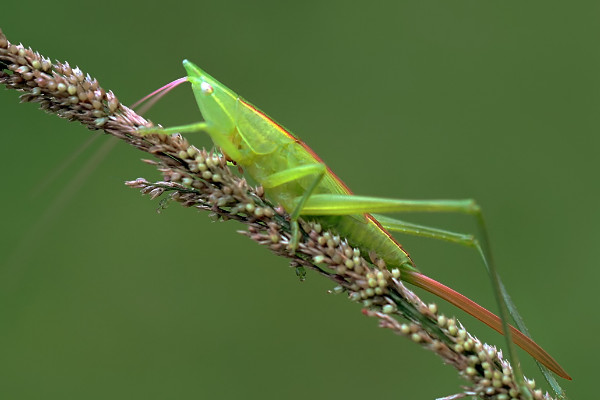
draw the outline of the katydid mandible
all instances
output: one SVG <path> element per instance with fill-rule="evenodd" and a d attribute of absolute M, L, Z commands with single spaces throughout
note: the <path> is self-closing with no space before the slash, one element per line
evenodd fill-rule
<path fill-rule="evenodd" d="M 446 286 L 420 273 L 407 253 L 388 231 L 395 231 L 445 240 L 477 248 L 491 274 L 495 278 L 480 207 L 472 200 L 401 200 L 356 196 L 323 162 L 309 147 L 264 113 L 189 61 L 184 60 L 183 64 L 187 72 L 187 78 L 182 78 L 167 86 L 171 88 L 184 81 L 190 82 L 204 121 L 188 125 L 165 128 L 144 128 L 142 134 L 158 133 L 166 134 L 202 131 L 207 133 L 224 154 L 264 188 L 268 197 L 290 214 L 292 231 L 291 250 L 297 245 L 299 237 L 298 217 L 310 216 L 324 226 L 333 229 L 355 246 L 373 251 L 384 260 L 388 268 L 400 268 L 401 279 L 424 289 L 448 301 L 503 334 L 556 374 L 567 379 L 571 379 L 564 369 L 545 351 L 530 338 L 508 324 L 503 298 L 509 303 L 513 317 L 516 310 L 497 279 L 495 289 L 502 319 L 471 300 Z M 472 236 L 413 224 L 373 214 L 390 212 L 455 212 L 475 215 L 483 232 L 482 245 Z M 513 363 L 517 363 L 516 355 L 512 355 Z"/>

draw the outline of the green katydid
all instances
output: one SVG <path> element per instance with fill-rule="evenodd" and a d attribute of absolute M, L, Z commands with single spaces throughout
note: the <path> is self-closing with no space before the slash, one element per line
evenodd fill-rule
<path fill-rule="evenodd" d="M 510 352 L 512 346 L 511 337 L 515 343 L 556 374 L 567 379 L 571 379 L 564 369 L 545 351 L 527 336 L 507 323 L 506 301 L 519 325 L 519 318 L 515 308 L 498 279 L 492 264 L 482 215 L 479 206 L 472 200 L 401 200 L 356 196 L 348 188 L 309 147 L 261 111 L 213 78 L 191 62 L 183 60 L 188 76 L 167 85 L 169 89 L 185 81 L 190 82 L 204 121 L 188 125 L 165 128 L 144 128 L 141 132 L 145 134 L 157 133 L 166 134 L 205 131 L 229 159 L 242 168 L 250 177 L 263 186 L 268 197 L 291 215 L 292 239 L 290 245 L 292 251 L 299 238 L 298 217 L 310 216 L 348 239 L 352 245 L 375 252 L 391 268 L 398 268 L 402 271 L 401 278 L 452 303 L 507 337 Z M 388 231 L 394 231 L 446 240 L 476 248 L 482 257 L 494 282 L 496 296 L 500 307 L 500 318 L 466 297 L 419 272 L 408 254 Z M 456 212 L 475 215 L 483 232 L 482 245 L 472 236 L 413 224 L 373 214 L 383 212 Z M 510 355 L 514 363 L 518 364 L 513 350 Z"/>

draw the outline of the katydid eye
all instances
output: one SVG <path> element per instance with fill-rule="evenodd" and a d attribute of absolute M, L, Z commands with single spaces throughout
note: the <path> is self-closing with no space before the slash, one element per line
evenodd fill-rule
<path fill-rule="evenodd" d="M 201 89 L 203 93 L 209 95 L 213 93 L 214 92 L 214 88 L 208 83 L 206 82 L 202 82 L 200 86 Z"/>

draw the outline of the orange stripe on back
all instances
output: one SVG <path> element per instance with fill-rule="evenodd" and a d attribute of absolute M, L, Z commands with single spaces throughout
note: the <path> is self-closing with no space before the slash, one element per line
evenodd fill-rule
<path fill-rule="evenodd" d="M 296 137 L 291 133 L 263 112 L 257 108 L 253 105 L 247 102 L 241 98 L 238 98 L 240 102 L 253 111 L 260 115 L 274 126 L 283 134 L 289 138 L 295 141 L 299 144 L 314 158 L 316 162 L 326 165 L 327 171 L 330 176 L 339 184 L 343 191 L 347 194 L 353 194 L 349 187 L 339 178 L 309 146 L 300 139 Z"/>

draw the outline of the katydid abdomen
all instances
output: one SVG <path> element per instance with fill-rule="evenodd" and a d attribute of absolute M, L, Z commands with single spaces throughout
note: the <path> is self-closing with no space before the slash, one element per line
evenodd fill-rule
<path fill-rule="evenodd" d="M 333 230 L 342 237 L 347 238 L 350 244 L 361 249 L 368 249 L 385 261 L 389 268 L 396 267 L 406 270 L 416 271 L 409 256 L 387 231 L 380 226 L 376 219 L 366 213 L 355 215 L 314 215 L 310 217 L 316 220 L 323 226 Z M 298 139 L 293 137 L 288 131 L 278 126 L 286 136 L 273 136 L 273 143 L 277 150 L 271 153 L 235 160 L 245 171 L 253 179 L 262 184 L 271 176 L 283 170 L 309 165 L 324 165 L 323 161 L 305 144 Z M 266 187 L 265 191 L 268 198 L 276 204 L 282 205 L 289 214 L 293 212 L 300 197 L 309 190 L 315 180 L 314 176 L 309 175 L 272 187 Z M 311 195 L 325 194 L 352 195 L 350 189 L 326 166 L 323 176 L 312 191 Z M 268 119 L 272 125 L 276 123 Z M 269 118 L 261 113 L 263 118 Z M 300 215 L 307 215 L 301 211 Z"/>

